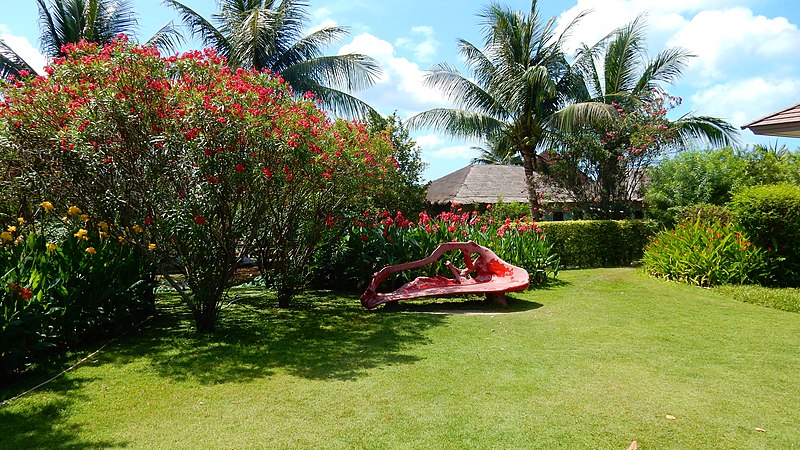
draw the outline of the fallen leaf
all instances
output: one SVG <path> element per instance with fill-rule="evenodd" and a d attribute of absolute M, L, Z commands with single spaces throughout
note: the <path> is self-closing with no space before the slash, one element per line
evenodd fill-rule
<path fill-rule="evenodd" d="M 638 450 L 638 443 L 637 441 L 633 441 L 627 449 L 628 450 Z"/>
<path fill-rule="evenodd" d="M 672 415 L 666 415 L 666 419 L 671 420 L 676 420 L 676 417 Z"/>
<path fill-rule="evenodd" d="M 758 427 L 754 429 L 758 432 L 766 432 L 766 430 L 762 428 Z"/>

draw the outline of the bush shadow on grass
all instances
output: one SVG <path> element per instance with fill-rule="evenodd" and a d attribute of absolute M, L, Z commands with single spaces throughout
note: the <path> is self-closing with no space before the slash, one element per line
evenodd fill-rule
<path fill-rule="evenodd" d="M 87 400 L 78 393 L 82 385 L 94 381 L 93 379 L 82 378 L 74 376 L 61 377 L 39 390 L 49 391 L 54 397 L 45 402 L 36 402 L 33 406 L 16 411 L 12 407 L 14 403 L 25 402 L 24 398 L 14 400 L 10 405 L 0 406 L 0 449 L 47 448 L 74 449 L 115 448 L 128 446 L 126 442 L 105 440 L 97 441 L 78 439 L 80 424 L 63 425 L 62 417 L 68 412 L 72 404 Z"/>
<path fill-rule="evenodd" d="M 403 353 L 405 347 L 427 344 L 426 330 L 444 323 L 446 317 L 426 315 L 387 315 L 364 310 L 356 296 L 316 292 L 310 292 L 296 297 L 291 308 L 281 309 L 276 307 L 274 297 L 262 289 L 236 289 L 237 301 L 222 311 L 216 332 L 203 335 L 194 333 L 190 314 L 172 295 L 162 294 L 160 316 L 153 326 L 139 335 L 122 341 L 100 358 L 103 362 L 124 363 L 143 358 L 161 375 L 177 380 L 194 380 L 207 384 L 238 382 L 270 376 L 279 371 L 310 379 L 355 379 L 371 368 L 387 365 L 413 363 L 418 358 Z"/>
<path fill-rule="evenodd" d="M 383 308 L 378 310 L 385 313 L 398 312 L 410 312 L 436 314 L 466 314 L 470 313 L 501 314 L 527 311 L 539 308 L 544 305 L 536 302 L 521 299 L 513 294 L 506 294 L 507 305 L 503 306 L 482 296 L 475 295 L 447 298 L 426 298 L 387 304 Z"/>

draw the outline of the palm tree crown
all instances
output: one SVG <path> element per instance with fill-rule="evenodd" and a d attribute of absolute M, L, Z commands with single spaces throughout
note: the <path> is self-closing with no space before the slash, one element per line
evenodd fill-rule
<path fill-rule="evenodd" d="M 326 46 L 336 43 L 349 33 L 344 27 L 326 27 L 306 35 L 304 30 L 308 22 L 307 3 L 295 0 L 218 0 L 219 11 L 209 21 L 177 0 L 163 0 L 166 4 L 177 11 L 193 36 L 202 40 L 203 44 L 213 47 L 234 66 L 246 68 L 267 69 L 279 74 L 299 93 L 311 92 L 317 95 L 329 109 L 349 116 L 366 117 L 373 109 L 348 93 L 366 88 L 372 85 L 380 72 L 379 64 L 371 58 L 360 54 L 350 54 L 331 56 L 324 55 L 323 50 Z"/>
<path fill-rule="evenodd" d="M 484 45 L 482 50 L 465 40 L 459 40 L 459 50 L 472 74 L 472 78 L 468 78 L 446 63 L 437 64 L 427 73 L 426 84 L 444 93 L 455 104 L 456 108 L 441 108 L 425 111 L 409 119 L 412 127 L 432 127 L 457 138 L 477 138 L 488 142 L 490 146 L 509 149 L 521 155 L 528 180 L 531 215 L 538 220 L 539 214 L 537 190 L 533 183 L 533 174 L 538 168 L 538 149 L 553 137 L 549 119 L 573 99 L 586 97 L 584 85 L 572 70 L 562 50 L 563 41 L 583 14 L 570 23 L 561 34 L 556 33 L 555 18 L 542 22 L 537 9 L 537 0 L 532 0 L 529 14 L 492 4 L 478 14 L 484 31 Z"/>

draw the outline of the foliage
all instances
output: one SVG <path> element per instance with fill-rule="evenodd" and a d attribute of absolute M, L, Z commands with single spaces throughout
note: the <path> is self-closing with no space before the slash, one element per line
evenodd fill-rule
<path fill-rule="evenodd" d="M 692 222 L 681 222 L 675 229 L 659 232 L 646 249 L 642 261 L 647 272 L 654 276 L 701 286 L 713 286 L 721 284 L 745 284 L 758 283 L 767 279 L 771 271 L 768 250 L 752 244 L 744 228 L 736 224 L 715 221 L 711 223 L 698 219 Z"/>
<path fill-rule="evenodd" d="M 770 308 L 796 313 L 800 313 L 800 289 L 794 288 L 784 288 L 768 287 L 756 285 L 724 285 L 716 287 L 715 290 L 738 301 L 759 305 Z"/>
<path fill-rule="evenodd" d="M 506 218 L 525 220 L 530 212 L 527 204 L 519 202 L 502 202 L 502 199 L 498 199 L 497 203 L 487 205 L 486 214 L 488 217 L 496 221 L 502 221 Z"/>
<path fill-rule="evenodd" d="M 386 190 L 375 200 L 375 206 L 381 209 L 393 211 L 406 211 L 406 213 L 417 214 L 424 209 L 426 198 L 426 188 L 423 182 L 422 173 L 428 165 L 421 159 L 421 149 L 410 136 L 407 128 L 398 117 L 396 112 L 389 116 L 383 117 L 377 114 L 371 114 L 368 126 L 372 134 L 382 133 L 392 142 L 394 159 L 397 160 L 399 177 L 396 181 L 396 185 L 386 186 Z"/>
<path fill-rule="evenodd" d="M 733 216 L 731 211 L 726 207 L 713 204 L 703 203 L 698 203 L 680 209 L 676 216 L 677 223 L 690 223 L 698 220 L 704 223 L 711 224 L 715 222 L 728 223 L 733 221 Z"/>
<path fill-rule="evenodd" d="M 51 203 L 45 201 L 32 218 L 20 218 L 0 235 L 0 380 L 25 370 L 34 364 L 43 364 L 80 342 L 118 333 L 135 326 L 143 319 L 154 312 L 154 284 L 150 271 L 150 260 L 133 245 L 125 242 L 139 238 L 137 233 L 110 235 L 106 222 L 98 222 L 75 207 L 65 213 L 66 208 L 57 208 L 65 216 L 60 220 Z"/>
<path fill-rule="evenodd" d="M 355 220 L 340 233 L 341 237 L 319 254 L 317 280 L 324 287 L 351 290 L 362 290 L 369 282 L 373 273 L 385 266 L 420 260 L 430 255 L 440 243 L 452 241 L 472 241 L 489 248 L 505 261 L 522 267 L 528 271 L 532 285 L 540 284 L 556 276 L 560 266 L 558 257 L 551 249 L 551 245 L 541 236 L 537 224 L 522 219 L 498 221 L 474 212 L 463 212 L 455 204 L 453 212 L 444 212 L 435 217 L 428 216 L 427 212 L 420 213 L 418 223 L 411 222 L 399 212 L 395 216 L 386 211 L 376 216 L 368 215 Z M 383 288 L 396 287 L 419 276 L 452 275 L 445 265 L 446 258 L 441 258 L 436 262 L 416 270 L 401 272 L 387 280 Z M 460 254 L 453 254 L 449 256 L 456 264 L 462 260 Z"/>
<path fill-rule="evenodd" d="M 645 201 L 648 205 L 648 215 L 671 227 L 675 222 L 675 215 L 681 208 L 700 203 L 723 205 L 731 199 L 733 191 L 747 183 L 747 164 L 740 154 L 729 146 L 717 149 L 705 150 L 688 150 L 677 153 L 673 158 L 664 161 L 649 170 L 645 196 Z"/>
<path fill-rule="evenodd" d="M 798 286 L 798 278 L 800 274 L 800 186 L 788 184 L 776 184 L 748 187 L 737 192 L 729 205 L 737 221 L 746 231 L 756 245 L 774 250 L 770 255 L 776 264 L 775 278 L 779 284 L 789 286 Z"/>
<path fill-rule="evenodd" d="M 56 60 L 47 77 L 27 77 L 6 86 L 0 124 L 11 171 L 17 175 L 12 186 L 21 198 L 49 198 L 60 204 L 74 204 L 122 227 L 140 227 L 148 238 L 140 243 L 147 250 L 152 243 L 163 267 L 172 267 L 184 275 L 185 286 L 170 279 L 193 311 L 199 331 L 212 330 L 231 276 L 244 256 L 260 252 L 262 266 L 270 270 L 284 301 L 303 283 L 302 265 L 317 243 L 318 230 L 350 200 L 358 207 L 382 183 L 392 183 L 396 174 L 389 141 L 368 135 L 363 124 L 329 120 L 318 107 L 312 93 L 299 100 L 283 79 L 266 71 L 231 70 L 212 49 L 163 59 L 155 49 L 131 45 L 121 40 L 105 46 L 84 43 L 68 47 L 67 57 Z"/>
<path fill-rule="evenodd" d="M 464 76 L 454 67 L 446 63 L 440 63 L 429 70 L 425 80 L 426 85 L 442 92 L 455 104 L 455 108 L 440 108 L 423 112 L 409 119 L 410 126 L 416 128 L 431 127 L 458 138 L 477 138 L 483 140 L 500 155 L 520 154 L 528 183 L 530 216 L 537 220 L 540 216 L 538 190 L 533 181 L 533 173 L 542 169 L 538 153 L 553 136 L 551 118 L 566 102 L 582 97 L 580 80 L 572 70 L 562 50 L 563 41 L 584 13 L 558 31 L 555 20 L 543 21 L 539 14 L 537 0 L 532 0 L 530 12 L 514 11 L 495 3 L 485 8 L 478 14 L 484 34 L 483 50 L 464 40 L 459 40 L 459 50 L 473 76 Z"/>
<path fill-rule="evenodd" d="M 260 70 L 267 69 L 284 77 L 299 95 L 310 91 L 323 100 L 325 107 L 350 117 L 366 118 L 372 108 L 348 93 L 366 88 L 372 85 L 380 73 L 380 67 L 377 61 L 365 55 L 355 53 L 327 56 L 322 52 L 326 47 L 336 43 L 348 34 L 348 29 L 338 26 L 327 26 L 306 35 L 303 31 L 308 22 L 307 2 L 295 0 L 257 0 L 241 1 L 217 0 L 220 11 L 212 16 L 212 23 L 190 8 L 177 0 L 164 0 L 165 4 L 177 11 L 193 36 L 200 39 L 204 45 L 214 48 L 235 67 Z"/>
<path fill-rule="evenodd" d="M 656 231 L 656 226 L 653 222 L 638 220 L 623 220 L 619 221 L 605 220 L 576 220 L 578 221 L 544 222 L 539 223 L 546 240 L 553 245 L 553 252 L 561 257 L 561 264 L 565 267 L 612 267 L 629 265 L 638 261 L 649 238 Z"/>
<path fill-rule="evenodd" d="M 729 145 L 738 142 L 738 133 L 733 126 L 717 118 L 684 116 L 672 121 L 665 116 L 668 111 L 680 105 L 681 99 L 668 94 L 662 85 L 676 82 L 692 55 L 682 48 L 666 48 L 652 59 L 648 59 L 644 17 L 639 15 L 634 21 L 614 31 L 591 47 L 584 45 L 578 52 L 573 66 L 585 84 L 587 98 L 565 107 L 556 116 L 561 132 L 560 144 L 551 149 L 549 159 L 552 163 L 551 180 L 571 192 L 582 208 L 585 216 L 609 219 L 629 217 L 634 202 L 641 198 L 641 192 L 647 169 L 668 150 L 683 147 L 694 140 Z"/>

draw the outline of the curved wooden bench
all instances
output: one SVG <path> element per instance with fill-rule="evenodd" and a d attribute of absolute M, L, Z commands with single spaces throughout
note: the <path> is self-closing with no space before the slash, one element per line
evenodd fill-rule
<path fill-rule="evenodd" d="M 387 302 L 424 297 L 434 297 L 452 295 L 477 294 L 486 294 L 486 297 L 505 305 L 505 293 L 526 290 L 529 284 L 529 276 L 526 270 L 505 262 L 489 249 L 470 241 L 468 242 L 449 242 L 440 244 L 430 256 L 421 260 L 385 267 L 374 274 L 368 287 L 361 297 L 361 302 L 364 307 L 371 309 Z M 395 291 L 388 293 L 377 293 L 378 286 L 390 275 L 402 271 L 416 268 L 436 262 L 445 252 L 459 250 L 463 253 L 466 269 L 458 269 L 448 260 L 446 264 L 453 274 L 453 279 L 442 276 L 430 277 L 419 277 L 405 284 Z M 478 255 L 473 259 L 472 254 Z"/>

